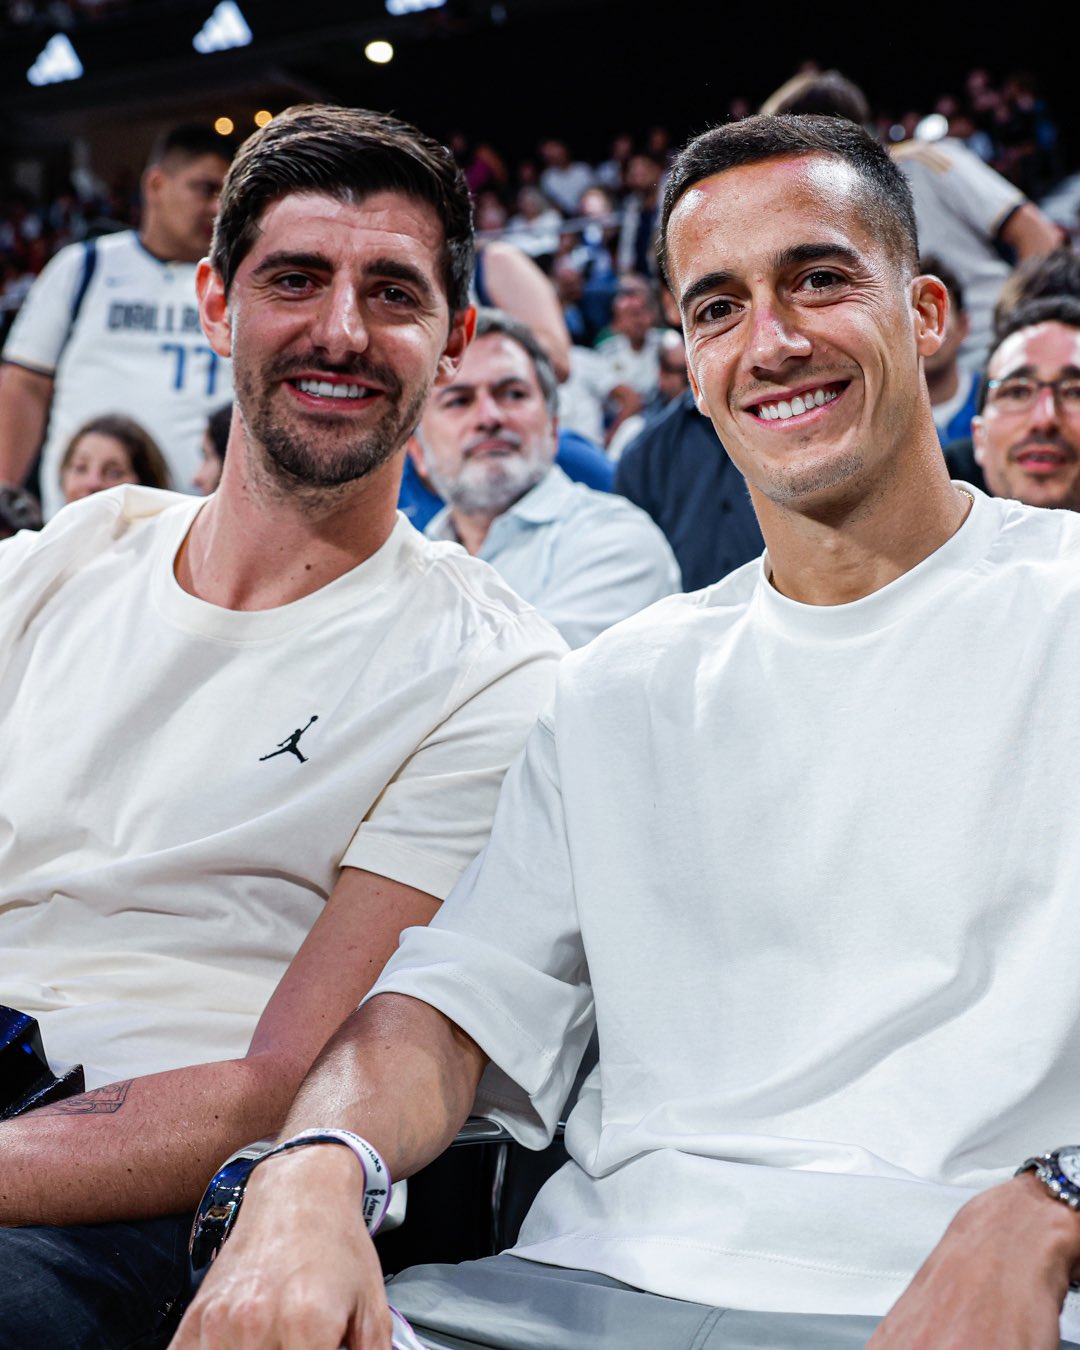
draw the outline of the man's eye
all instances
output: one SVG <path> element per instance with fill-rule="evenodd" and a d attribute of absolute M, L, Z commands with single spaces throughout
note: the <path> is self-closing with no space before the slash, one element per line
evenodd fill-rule
<path fill-rule="evenodd" d="M 1031 400 L 1035 393 L 1035 386 L 1030 382 L 1019 380 L 1015 380 L 1000 384 L 997 390 L 997 397 L 999 401 L 1025 402 Z"/>
<path fill-rule="evenodd" d="M 398 286 L 387 286 L 382 289 L 381 294 L 382 298 L 392 305 L 413 305 L 413 297 L 409 292 Z"/>
<path fill-rule="evenodd" d="M 699 312 L 699 322 L 715 322 L 729 318 L 733 311 L 733 306 L 730 301 L 717 299 L 709 302 Z"/>
<path fill-rule="evenodd" d="M 277 282 L 278 286 L 287 291 L 302 291 L 310 285 L 310 278 L 300 273 L 288 273 L 278 277 Z"/>
<path fill-rule="evenodd" d="M 1080 403 L 1080 380 L 1063 381 L 1059 386 L 1060 396 L 1063 401 L 1071 404 Z"/>
<path fill-rule="evenodd" d="M 803 281 L 809 290 L 824 290 L 841 283 L 844 279 L 837 273 L 827 269 L 816 269 L 807 275 Z"/>

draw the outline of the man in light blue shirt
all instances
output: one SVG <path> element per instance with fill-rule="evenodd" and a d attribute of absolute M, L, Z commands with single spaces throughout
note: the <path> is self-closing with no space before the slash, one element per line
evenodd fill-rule
<path fill-rule="evenodd" d="M 409 451 L 447 505 L 425 528 L 430 538 L 454 541 L 493 565 L 506 581 L 556 626 L 571 647 L 582 646 L 610 625 L 681 589 L 678 567 L 664 536 L 646 514 L 621 497 L 595 491 L 570 480 L 554 463 L 557 436 L 555 376 L 547 357 L 528 327 L 495 310 L 480 311 L 475 337 L 453 383 L 439 388 L 430 399 Z"/>

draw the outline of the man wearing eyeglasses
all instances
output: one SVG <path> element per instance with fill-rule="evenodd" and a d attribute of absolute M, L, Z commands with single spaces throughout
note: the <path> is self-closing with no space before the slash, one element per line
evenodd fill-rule
<path fill-rule="evenodd" d="M 1053 297 L 1029 301 L 1017 307 L 1003 328 L 989 360 L 973 430 L 975 457 L 983 470 L 988 488 L 995 496 L 1016 499 L 1029 505 L 1080 510 L 1080 301 L 1072 297 Z"/>

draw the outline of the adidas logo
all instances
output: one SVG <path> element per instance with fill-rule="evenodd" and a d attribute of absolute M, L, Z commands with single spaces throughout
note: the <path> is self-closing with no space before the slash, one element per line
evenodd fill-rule
<path fill-rule="evenodd" d="M 68 37 L 62 34 L 56 34 L 48 42 L 27 72 L 27 79 L 32 85 L 41 86 L 80 78 L 84 73 L 84 68 Z"/>
<path fill-rule="evenodd" d="M 221 0 L 193 40 L 193 46 L 201 55 L 249 45 L 252 41 L 252 32 L 235 0 Z"/>

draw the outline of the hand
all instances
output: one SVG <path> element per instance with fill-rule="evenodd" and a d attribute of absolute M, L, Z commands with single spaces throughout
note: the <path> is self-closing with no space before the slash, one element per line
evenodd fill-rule
<path fill-rule="evenodd" d="M 361 1168 L 348 1149 L 319 1145 L 266 1161 L 253 1174 L 233 1232 L 206 1276 L 202 1288 L 181 1322 L 171 1350 L 391 1350 L 391 1325 L 378 1258 L 361 1215 Z"/>
<path fill-rule="evenodd" d="M 1072 1268 L 1080 1251 L 1080 1216 L 1047 1194 L 1040 1181 L 1027 1174 L 980 1194 L 962 1208 L 933 1252 L 868 1343 L 867 1350 L 1059 1350 L 1059 1316 Z"/>

